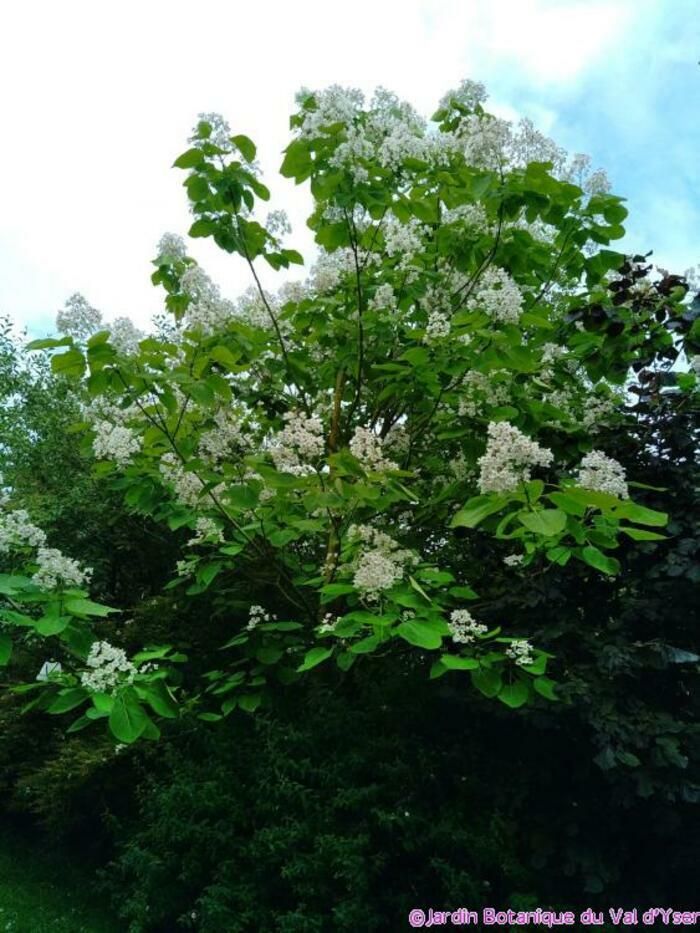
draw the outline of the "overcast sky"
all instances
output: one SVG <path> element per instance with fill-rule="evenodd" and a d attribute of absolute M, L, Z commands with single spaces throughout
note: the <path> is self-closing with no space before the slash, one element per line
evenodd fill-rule
<path fill-rule="evenodd" d="M 51 331 L 56 311 L 71 293 L 80 291 L 109 318 L 125 314 L 143 326 L 161 307 L 161 295 L 148 281 L 156 243 L 165 230 L 185 234 L 190 221 L 180 170 L 170 169 L 200 111 L 221 111 L 236 132 L 253 137 L 275 207 L 287 208 L 295 231 L 289 242 L 312 259 L 312 245 L 303 224 L 308 205 L 306 192 L 277 177 L 296 89 L 340 83 L 371 91 L 377 84 L 390 88 L 429 115 L 444 92 L 467 77 L 485 82 L 491 96 L 491 110 L 505 117 L 527 116 L 569 151 L 590 153 L 595 166 L 608 170 L 615 192 L 629 198 L 628 249 L 653 250 L 658 261 L 680 272 L 700 259 L 700 0 L 374 0 L 235 3 L 231 0 L 122 0 L 118 3 L 72 0 L 6 0 L 0 30 L 0 309 L 35 334 Z M 199 239 L 189 249 L 232 298 L 249 284 L 243 267 Z"/>

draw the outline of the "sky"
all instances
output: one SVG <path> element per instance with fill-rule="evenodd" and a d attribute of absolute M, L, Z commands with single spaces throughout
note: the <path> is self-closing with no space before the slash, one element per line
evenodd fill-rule
<path fill-rule="evenodd" d="M 657 263 L 679 272 L 700 262 L 700 0 L 352 0 L 257 1 L 244 4 L 228 0 L 119 0 L 25 0 L 4 6 L 0 50 L 0 309 L 35 336 L 52 332 L 56 311 L 78 290 L 109 319 L 126 314 L 143 328 L 162 307 L 162 294 L 150 284 L 155 245 L 166 230 L 185 235 L 191 220 L 182 183 L 185 173 L 172 168 L 200 112 L 222 112 L 235 132 L 253 137 L 274 207 L 287 209 L 294 231 L 288 243 L 313 260 L 313 242 L 304 222 L 310 206 L 308 192 L 277 175 L 297 89 L 318 89 L 337 82 L 370 91 L 384 85 L 430 116 L 441 96 L 466 78 L 482 81 L 490 92 L 489 110 L 510 119 L 525 115 L 570 152 L 584 152 L 611 177 L 614 192 L 627 198 L 630 212 L 624 249 L 653 253 Z M 221 254 L 212 243 L 196 239 L 188 250 L 232 298 L 250 284 L 239 259 Z M 270 272 L 263 283 L 273 288 L 278 282 Z"/>

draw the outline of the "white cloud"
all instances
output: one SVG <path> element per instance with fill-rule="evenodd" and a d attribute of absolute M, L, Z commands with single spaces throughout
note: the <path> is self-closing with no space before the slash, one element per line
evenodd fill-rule
<path fill-rule="evenodd" d="M 493 84 L 501 113 L 513 113 L 498 76 L 525 83 L 533 89 L 533 116 L 551 125 L 553 110 L 537 103 L 536 86 L 569 84 L 601 60 L 640 4 L 625 0 L 436 0 L 406 0 L 401 5 L 357 0 L 352 5 L 314 0 L 289 4 L 264 0 L 245 5 L 218 0 L 97 3 L 92 0 L 26 0 L 5 9 L 0 46 L 0 81 L 6 90 L 0 104 L 0 176 L 4 181 L 0 233 L 0 308 L 24 320 L 55 311 L 72 291 L 80 290 L 109 317 L 126 313 L 143 325 L 162 303 L 149 281 L 154 245 L 166 229 L 184 233 L 190 222 L 179 171 L 168 171 L 199 111 L 217 110 L 225 114 L 236 131 L 249 134 L 258 144 L 261 161 L 278 205 L 289 208 L 295 228 L 294 240 L 308 256 L 311 242 L 305 227 L 306 193 L 275 177 L 285 142 L 294 92 L 302 85 L 353 84 L 370 91 L 376 84 L 388 85 L 428 114 L 444 91 L 469 75 Z M 245 269 L 209 244 L 198 240 L 191 251 L 230 293 L 248 285 Z"/>

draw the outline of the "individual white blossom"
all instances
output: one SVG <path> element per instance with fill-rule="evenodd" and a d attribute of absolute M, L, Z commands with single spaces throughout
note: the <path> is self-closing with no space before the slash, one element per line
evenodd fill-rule
<path fill-rule="evenodd" d="M 47 681 L 51 678 L 51 675 L 57 674 L 61 674 L 63 669 L 61 663 L 53 660 L 47 660 L 42 665 L 36 677 L 36 681 L 42 682 Z"/>
<path fill-rule="evenodd" d="M 514 567 L 518 566 L 522 564 L 524 559 L 524 555 L 522 554 L 514 553 L 503 558 L 503 564 L 509 567 Z"/>
<path fill-rule="evenodd" d="M 553 455 L 550 450 L 543 448 L 510 423 L 504 422 L 491 422 L 488 426 L 488 435 L 486 452 L 477 460 L 480 469 L 479 486 L 481 493 L 513 491 L 519 484 L 530 480 L 532 467 L 537 466 L 547 467 L 552 463 Z"/>
<path fill-rule="evenodd" d="M 279 471 L 301 476 L 308 475 L 314 472 L 313 464 L 323 455 L 325 448 L 322 420 L 316 415 L 308 416 L 296 410 L 284 414 L 285 427 L 274 438 L 269 448 L 275 466 Z"/>
<path fill-rule="evenodd" d="M 516 665 L 523 667 L 532 664 L 534 660 L 533 653 L 533 647 L 526 639 L 514 639 L 506 650 L 505 655 L 514 661 Z"/>
<path fill-rule="evenodd" d="M 504 269 L 494 266 L 489 266 L 480 278 L 475 294 L 468 299 L 467 304 L 468 309 L 483 311 L 493 320 L 499 323 L 517 323 L 522 311 L 523 299 L 520 290 L 509 274 Z"/>
<path fill-rule="evenodd" d="M 123 649 L 116 647 L 105 641 L 99 641 L 92 644 L 86 663 L 89 670 L 83 672 L 80 677 L 82 686 L 96 693 L 112 693 L 123 684 L 132 684 L 138 671 L 136 667 L 128 658 Z"/>
<path fill-rule="evenodd" d="M 92 568 L 81 569 L 77 561 L 64 555 L 59 549 L 43 547 L 38 548 L 36 559 L 38 569 L 31 578 L 34 583 L 43 589 L 51 590 L 59 587 L 72 586 L 80 587 L 89 582 L 92 575 Z"/>
<path fill-rule="evenodd" d="M 85 339 L 101 329 L 102 323 L 102 315 L 100 311 L 91 306 L 82 294 L 75 293 L 66 300 L 64 308 L 57 313 L 56 320 L 57 330 L 61 333 L 70 335 L 78 339 Z"/>
<path fill-rule="evenodd" d="M 488 627 L 475 621 L 468 610 L 464 609 L 451 611 L 448 626 L 452 639 L 455 643 L 466 644 L 474 642 L 476 638 L 484 634 L 488 631 Z"/>
<path fill-rule="evenodd" d="M 140 449 L 140 439 L 136 432 L 128 427 L 105 420 L 94 423 L 95 434 L 92 444 L 95 456 L 99 459 L 111 460 L 122 467 L 127 466 L 133 459 Z"/>
<path fill-rule="evenodd" d="M 30 521 L 28 512 L 22 508 L 10 512 L 0 513 L 0 554 L 7 553 L 15 547 L 29 547 L 34 548 L 44 545 L 46 538 L 45 532 Z"/>
<path fill-rule="evenodd" d="M 623 499 L 629 497 L 625 471 L 622 465 L 614 459 L 607 456 L 599 450 L 592 450 L 582 459 L 577 476 L 577 485 L 586 489 L 608 493 Z"/>
<path fill-rule="evenodd" d="M 351 454 L 358 459 L 365 470 L 373 472 L 381 472 L 398 469 L 398 465 L 384 456 L 382 439 L 371 430 L 361 426 L 356 428 L 349 445 Z"/>

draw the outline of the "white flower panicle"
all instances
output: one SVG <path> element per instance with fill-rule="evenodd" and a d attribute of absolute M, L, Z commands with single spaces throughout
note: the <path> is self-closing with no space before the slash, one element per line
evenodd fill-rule
<path fill-rule="evenodd" d="M 321 623 L 318 627 L 318 633 L 321 634 L 333 633 L 340 619 L 331 613 L 326 613 L 323 618 Z"/>
<path fill-rule="evenodd" d="M 199 138 L 198 132 L 201 123 L 207 123 L 211 128 L 211 132 L 206 141 L 211 143 L 220 148 L 227 151 L 231 149 L 231 129 L 228 123 L 221 114 L 214 112 L 203 112 L 198 114 L 197 122 L 193 128 L 192 135 L 188 141 L 196 147 L 201 147 L 204 141 Z"/>
<path fill-rule="evenodd" d="M 219 288 L 199 266 L 193 264 L 184 272 L 180 281 L 181 290 L 187 295 L 190 300 L 185 313 L 185 322 L 187 327 L 194 329 L 200 329 L 205 334 L 215 333 L 225 328 L 235 313 L 235 308 L 232 302 L 221 297 Z"/>
<path fill-rule="evenodd" d="M 469 644 L 475 641 L 477 637 L 483 635 L 488 631 L 488 627 L 475 621 L 468 610 L 462 609 L 452 611 L 448 625 L 452 639 L 456 643 L 465 644 Z"/>
<path fill-rule="evenodd" d="M 297 411 L 291 411 L 284 414 L 285 426 L 275 437 L 270 447 L 270 453 L 277 470 L 300 476 L 308 475 L 314 472 L 313 463 L 323 455 L 325 448 L 322 420 L 316 415 L 309 416 Z"/>
<path fill-rule="evenodd" d="M 133 683 L 138 670 L 134 664 L 128 659 L 123 649 L 113 646 L 108 641 L 98 641 L 92 645 L 86 661 L 87 666 L 90 670 L 83 672 L 80 677 L 82 685 L 87 689 L 97 693 L 113 693 L 120 685 Z"/>
<path fill-rule="evenodd" d="M 186 259 L 186 245 L 184 239 L 178 235 L 171 233 L 165 233 L 161 238 L 157 246 L 157 252 L 156 256 L 157 260 L 166 262 L 180 261 Z"/>
<path fill-rule="evenodd" d="M 398 465 L 384 456 L 382 439 L 371 430 L 364 427 L 357 427 L 349 445 L 350 452 L 360 462 L 364 469 L 370 472 L 383 472 L 398 469 Z"/>
<path fill-rule="evenodd" d="M 212 464 L 216 464 L 224 460 L 234 457 L 239 457 L 251 449 L 252 442 L 250 436 L 245 433 L 242 414 L 232 409 L 221 409 L 213 416 L 214 427 L 203 433 L 200 438 L 198 450 L 199 456 L 204 460 Z"/>
<path fill-rule="evenodd" d="M 622 465 L 614 459 L 607 456 L 599 450 L 593 450 L 582 459 L 577 476 L 577 485 L 590 490 L 604 492 L 624 499 L 629 497 L 625 471 Z"/>
<path fill-rule="evenodd" d="M 202 516 L 196 519 L 195 530 L 196 534 L 187 542 L 187 546 L 195 546 L 204 543 L 221 543 L 225 540 L 221 527 L 212 519 L 206 516 Z"/>
<path fill-rule="evenodd" d="M 57 313 L 56 320 L 57 330 L 61 333 L 67 334 L 79 339 L 85 339 L 102 328 L 102 315 L 100 311 L 91 306 L 84 296 L 79 293 L 75 293 L 66 300 L 64 308 Z"/>
<path fill-rule="evenodd" d="M 95 434 L 92 444 L 94 453 L 97 458 L 113 461 L 120 466 L 124 467 L 131 463 L 134 457 L 140 450 L 141 440 L 133 429 L 104 420 L 94 423 Z"/>
<path fill-rule="evenodd" d="M 195 473 L 185 470 L 175 453 L 170 452 L 163 455 L 160 462 L 160 472 L 164 480 L 172 486 L 177 499 L 184 504 L 191 506 L 198 505 L 204 488 L 204 484 Z"/>
<path fill-rule="evenodd" d="M 369 601 L 377 601 L 382 591 L 389 589 L 403 578 L 407 566 L 418 564 L 418 557 L 414 552 L 403 548 L 387 534 L 369 526 L 355 525 L 348 528 L 348 540 L 361 542 L 367 547 L 359 551 L 354 567 L 353 586 Z"/>
<path fill-rule="evenodd" d="M 514 639 L 505 652 L 506 656 L 513 660 L 515 664 L 522 667 L 530 665 L 534 662 L 532 645 L 526 639 Z"/>
<path fill-rule="evenodd" d="M 430 344 L 449 336 L 451 329 L 450 319 L 446 314 L 437 310 L 433 310 L 429 314 L 424 336 L 424 342 Z"/>
<path fill-rule="evenodd" d="M 121 316 L 106 325 L 110 332 L 110 340 L 112 344 L 119 353 L 126 355 L 137 353 L 139 342 L 144 339 L 145 334 L 133 324 L 133 322 L 127 317 Z"/>
<path fill-rule="evenodd" d="M 46 540 L 46 535 L 44 531 L 30 521 L 27 511 L 22 509 L 0 514 L 0 554 L 7 553 L 15 547 L 29 547 L 34 548 L 44 545 Z"/>
<path fill-rule="evenodd" d="M 491 265 L 484 273 L 478 283 L 478 287 L 474 295 L 467 300 L 467 307 L 471 310 L 480 310 L 487 314 L 492 320 L 501 323 L 517 323 L 522 312 L 523 298 L 519 288 L 508 273 L 504 269 Z"/>
<path fill-rule="evenodd" d="M 43 547 L 38 548 L 36 559 L 38 565 L 38 569 L 31 579 L 35 584 L 43 589 L 51 590 L 60 587 L 73 586 L 80 587 L 89 582 L 92 575 L 92 568 L 81 568 L 76 560 L 66 557 L 59 549 Z"/>
<path fill-rule="evenodd" d="M 491 422 L 488 427 L 488 436 L 486 452 L 479 458 L 478 463 L 480 469 L 479 486 L 481 493 L 496 492 L 508 492 L 514 490 L 522 483 L 530 480 L 532 467 L 538 466 L 547 467 L 553 462 L 553 452 L 542 447 L 508 422 Z"/>
<path fill-rule="evenodd" d="M 246 626 L 246 630 L 253 631 L 260 623 L 273 621 L 276 617 L 263 608 L 262 606 L 253 604 L 249 608 L 249 620 Z"/>

